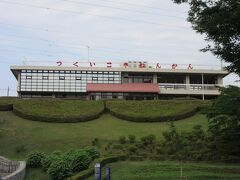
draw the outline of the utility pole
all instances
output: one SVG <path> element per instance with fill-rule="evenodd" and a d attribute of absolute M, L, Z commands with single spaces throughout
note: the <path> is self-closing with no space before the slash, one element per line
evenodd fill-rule
<path fill-rule="evenodd" d="M 7 92 L 7 97 L 9 97 L 9 92 L 10 90 L 8 85 Z"/>
<path fill-rule="evenodd" d="M 87 52 L 88 58 L 88 62 L 90 62 L 89 59 L 90 61 L 89 56 L 90 46 L 87 46 Z"/>

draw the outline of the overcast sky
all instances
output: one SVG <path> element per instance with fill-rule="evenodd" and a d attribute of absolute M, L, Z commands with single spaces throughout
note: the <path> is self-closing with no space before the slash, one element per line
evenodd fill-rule
<path fill-rule="evenodd" d="M 88 59 L 87 46 L 90 46 L 90 59 L 96 62 L 111 60 L 112 62 L 116 62 L 130 60 L 143 60 L 151 62 L 186 64 L 200 64 L 212 66 L 220 66 L 220 61 L 215 57 L 209 53 L 203 53 L 198 50 L 206 46 L 203 35 L 197 34 L 191 29 L 191 25 L 186 20 L 189 7 L 186 5 L 176 5 L 170 0 L 133 0 L 129 1 L 123 0 L 43 0 L 39 1 L 27 0 L 22 1 L 18 0 L 0 0 L 0 89 L 0 96 L 6 95 L 6 88 L 9 86 L 11 90 L 11 96 L 15 94 L 17 82 L 10 71 L 10 65 L 22 65 L 23 60 L 32 65 L 37 65 L 42 61 L 51 62 L 54 66 L 56 61 L 60 60 L 68 62 L 77 60 L 84 61 Z M 231 75 L 224 79 L 224 84 L 231 84 L 240 85 L 233 82 L 237 79 L 237 75 Z"/>

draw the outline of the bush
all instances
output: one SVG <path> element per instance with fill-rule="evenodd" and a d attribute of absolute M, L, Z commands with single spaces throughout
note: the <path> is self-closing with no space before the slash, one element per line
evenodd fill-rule
<path fill-rule="evenodd" d="M 83 150 L 73 149 L 71 150 L 70 150 L 66 153 L 64 158 L 66 162 L 68 162 L 69 165 L 73 172 L 75 172 L 87 169 L 91 161 L 91 158 L 86 151 Z"/>
<path fill-rule="evenodd" d="M 47 172 L 47 171 L 50 166 L 52 162 L 59 160 L 62 158 L 63 158 L 63 153 L 60 151 L 55 151 L 53 152 L 49 155 L 44 156 L 41 161 L 41 166 L 44 171 Z"/>
<path fill-rule="evenodd" d="M 88 147 L 84 149 L 88 154 L 91 159 L 92 160 L 93 160 L 100 157 L 100 154 L 98 150 L 94 147 Z"/>
<path fill-rule="evenodd" d="M 141 138 L 142 143 L 145 145 L 150 145 L 155 143 L 156 141 L 156 136 L 152 134 L 151 135 L 145 136 Z"/>
<path fill-rule="evenodd" d="M 41 167 L 41 160 L 44 158 L 45 154 L 41 152 L 35 151 L 32 152 L 27 155 L 27 166 L 33 168 L 37 168 Z"/>
<path fill-rule="evenodd" d="M 71 176 L 73 173 L 69 163 L 63 159 L 58 159 L 60 160 L 57 160 L 51 163 L 51 164 L 47 172 L 48 172 L 49 175 L 55 180 L 61 180 L 66 179 L 66 178 Z"/>
<path fill-rule="evenodd" d="M 98 138 L 94 138 L 92 141 L 92 146 L 98 146 L 99 144 L 99 139 Z"/>
<path fill-rule="evenodd" d="M 199 108 L 203 103 L 202 101 L 198 100 L 158 100 L 136 101 L 127 101 L 121 100 L 123 101 L 107 101 L 107 108 L 110 113 L 111 114 L 116 117 L 120 119 L 137 122 L 156 122 L 173 121 L 187 118 L 193 116 L 199 109 Z"/>
<path fill-rule="evenodd" d="M 132 144 L 135 143 L 136 137 L 134 135 L 130 135 L 128 136 L 129 142 L 130 143 Z"/>
<path fill-rule="evenodd" d="M 104 109 L 103 102 L 99 101 L 93 101 L 73 100 L 69 100 L 49 99 L 33 99 L 29 100 L 21 100 L 13 104 L 13 111 L 16 115 L 21 117 L 27 119 L 38 121 L 51 122 L 65 123 L 72 122 L 82 122 L 91 120 L 96 119 L 100 117 L 104 111 Z M 51 104 L 51 106 L 48 105 Z"/>
<path fill-rule="evenodd" d="M 92 164 L 89 169 L 82 171 L 75 175 L 69 178 L 72 180 L 83 180 L 87 179 L 93 175 L 94 171 L 94 167 L 95 163 L 100 163 L 102 168 L 103 166 L 107 165 L 105 164 L 116 162 L 121 160 L 125 160 L 126 158 L 126 156 L 120 155 L 120 156 L 104 157 L 105 158 L 96 159 Z"/>
<path fill-rule="evenodd" d="M 119 139 L 119 143 L 121 144 L 125 144 L 126 142 L 126 137 L 124 136 L 120 136 Z"/>
<path fill-rule="evenodd" d="M 128 151 L 131 153 L 136 153 L 137 151 L 137 147 L 135 145 L 132 145 L 128 146 Z"/>

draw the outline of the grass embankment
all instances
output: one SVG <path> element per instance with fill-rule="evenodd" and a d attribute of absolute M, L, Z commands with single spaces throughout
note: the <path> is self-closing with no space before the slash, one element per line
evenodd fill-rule
<path fill-rule="evenodd" d="M 17 101 L 18 99 L 19 98 L 11 97 L 1 97 L 0 100 L 0 111 L 9 111 L 13 109 L 13 103 Z"/>
<path fill-rule="evenodd" d="M 0 112 L 0 117 L 4 118 L 5 122 L 0 125 L 2 132 L 0 140 L 1 147 L 0 150 L 0 154 L 9 158 L 24 158 L 27 152 L 36 149 L 47 153 L 56 150 L 66 150 L 72 148 L 79 148 L 91 145 L 91 142 L 95 137 L 104 142 L 115 141 L 119 140 L 119 136 L 127 136 L 132 133 L 137 137 L 137 141 L 141 137 L 151 134 L 155 134 L 158 141 L 162 139 L 162 132 L 167 131 L 169 127 L 167 122 L 157 123 L 137 123 L 125 121 L 122 121 L 109 115 L 102 115 L 99 119 L 81 123 L 69 123 L 65 124 L 59 123 L 50 123 L 27 120 L 16 116 L 10 111 L 6 112 Z M 178 121 L 175 124 L 179 131 L 191 131 L 194 125 L 201 124 L 205 130 L 207 127 L 207 120 L 206 115 L 198 114 L 193 117 Z"/>
<path fill-rule="evenodd" d="M 127 162 L 119 162 L 106 165 L 111 168 L 111 175 L 112 179 L 121 180 L 151 180 L 180 179 L 181 173 L 181 164 L 177 162 L 154 162 L 150 161 L 136 162 L 125 161 Z M 240 179 L 240 165 L 224 164 L 199 163 L 198 163 L 182 163 L 182 175 L 188 179 L 207 179 L 205 180 L 214 179 Z M 104 175 L 105 167 L 102 173 Z M 89 178 L 89 180 L 91 179 L 93 178 Z"/>
<path fill-rule="evenodd" d="M 158 100 L 156 101 L 107 101 L 107 107 L 112 114 L 117 117 L 123 119 L 131 121 L 142 122 L 155 122 L 173 120 L 177 120 L 186 118 L 191 116 L 195 114 L 198 109 L 199 108 L 205 106 L 209 103 L 208 101 L 204 102 L 199 100 Z"/>
<path fill-rule="evenodd" d="M 104 110 L 103 102 L 101 101 L 93 101 L 71 100 L 48 99 L 32 99 L 30 100 L 20 100 L 14 103 L 13 108 L 14 113 L 17 115 L 27 119 L 40 121 L 53 122 L 78 122 L 90 120 L 98 118 L 102 113 Z"/>

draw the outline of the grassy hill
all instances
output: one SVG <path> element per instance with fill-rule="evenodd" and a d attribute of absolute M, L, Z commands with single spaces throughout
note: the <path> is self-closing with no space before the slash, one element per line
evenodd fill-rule
<path fill-rule="evenodd" d="M 162 140 L 162 132 L 168 129 L 168 122 L 154 123 L 138 123 L 120 120 L 110 115 L 104 115 L 97 119 L 92 121 L 77 123 L 50 123 L 27 120 L 16 116 L 10 111 L 5 111 L 7 112 L 0 111 L 0 116 L 6 121 L 0 125 L 2 131 L 0 139 L 1 148 L 0 149 L 0 154 L 10 158 L 24 158 L 26 153 L 32 150 L 36 149 L 47 152 L 50 152 L 54 150 L 61 150 L 73 148 L 83 147 L 87 145 L 91 145 L 91 141 L 95 138 L 99 138 L 103 142 L 115 141 L 118 140 L 119 136 L 133 134 L 138 138 L 150 134 L 155 134 L 158 140 Z M 207 118 L 201 114 L 196 114 L 195 116 L 182 120 L 176 122 L 175 124 L 179 131 L 190 131 L 194 125 L 201 124 L 205 130 L 207 126 Z M 21 151 L 22 147 L 26 151 Z"/>

